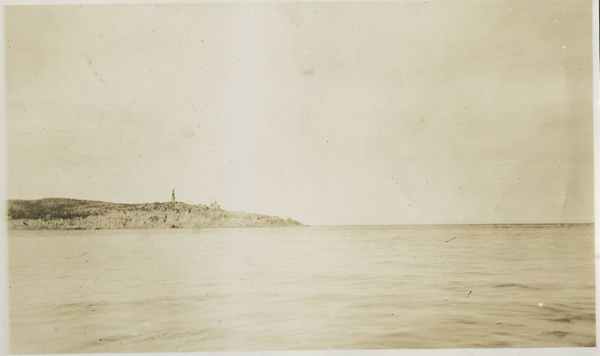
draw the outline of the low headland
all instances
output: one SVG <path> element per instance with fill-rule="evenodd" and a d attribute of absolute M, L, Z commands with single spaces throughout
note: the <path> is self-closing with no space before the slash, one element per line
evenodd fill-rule
<path fill-rule="evenodd" d="M 252 213 L 238 212 L 222 210 L 216 202 L 209 205 L 192 205 L 181 202 L 159 203 L 127 204 L 60 198 L 46 198 L 37 200 L 8 200 L 8 230 L 64 230 L 117 229 L 155 229 L 178 228 L 196 228 L 301 227 L 306 226 L 296 220 Z"/>

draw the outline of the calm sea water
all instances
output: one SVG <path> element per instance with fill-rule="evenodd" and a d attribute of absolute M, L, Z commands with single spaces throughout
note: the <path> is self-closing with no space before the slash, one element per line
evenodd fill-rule
<path fill-rule="evenodd" d="M 595 306 L 593 225 L 558 227 L 525 226 L 505 228 L 489 226 L 354 227 L 327 227 L 260 229 L 65 231 L 11 231 L 9 235 L 10 337 L 12 353 L 161 352 L 176 351 L 431 348 L 595 346 Z"/>

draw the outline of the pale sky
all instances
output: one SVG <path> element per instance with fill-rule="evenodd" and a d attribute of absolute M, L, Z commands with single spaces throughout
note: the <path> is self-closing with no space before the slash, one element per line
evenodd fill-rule
<path fill-rule="evenodd" d="M 66 6 L 26 6 L 5 8 L 5 37 L 9 200 L 60 197 L 129 203 L 168 201 L 175 186 L 178 201 L 207 204 L 216 199 L 224 209 L 291 217 L 308 224 L 537 223 L 593 221 L 592 1 L 541 1 L 429 2 L 140 5 Z"/>

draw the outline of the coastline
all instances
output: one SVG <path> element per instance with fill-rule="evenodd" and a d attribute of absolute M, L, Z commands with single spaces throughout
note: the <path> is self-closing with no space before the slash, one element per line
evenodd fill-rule
<path fill-rule="evenodd" d="M 48 198 L 37 200 L 14 200 L 8 202 L 9 217 L 7 221 L 8 230 L 92 230 L 115 229 L 157 229 L 180 228 L 222 228 L 301 227 L 305 225 L 291 218 L 285 219 L 275 216 L 222 210 L 218 204 L 214 203 L 209 206 L 203 205 L 192 205 L 180 202 L 168 203 L 124 204 L 59 198 Z"/>

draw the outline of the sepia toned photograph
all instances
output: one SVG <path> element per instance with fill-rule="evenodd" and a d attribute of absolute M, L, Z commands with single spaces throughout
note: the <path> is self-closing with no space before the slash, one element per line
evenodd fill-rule
<path fill-rule="evenodd" d="M 597 6 L 593 0 L 505 0 L 467 1 L 295 1 L 104 4 L 94 3 L 3 5 L 5 184 L 7 267 L 7 341 L 10 354 L 146 353 L 352 350 L 596 348 L 596 301 L 594 199 L 594 127 Z"/>

